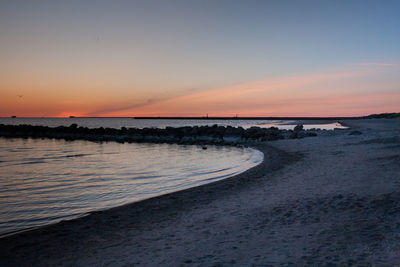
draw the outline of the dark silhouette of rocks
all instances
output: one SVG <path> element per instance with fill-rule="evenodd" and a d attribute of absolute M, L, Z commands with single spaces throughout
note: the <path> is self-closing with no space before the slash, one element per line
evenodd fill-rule
<path fill-rule="evenodd" d="M 295 126 L 294 131 L 297 132 L 304 130 L 302 129 L 304 128 L 302 124 L 299 124 Z"/>
<path fill-rule="evenodd" d="M 240 143 L 259 141 L 270 141 L 288 138 L 301 138 L 318 135 L 315 132 L 305 131 L 296 126 L 296 130 L 280 130 L 275 127 L 267 128 L 253 127 L 246 129 L 239 127 L 213 125 L 209 126 L 166 127 L 165 129 L 157 128 L 142 128 L 144 129 L 122 127 L 121 129 L 109 128 L 102 127 L 98 128 L 79 127 L 75 122 L 68 127 L 64 126 L 55 127 L 24 125 L 6 125 L 0 124 L 0 137 L 7 137 L 36 138 L 50 138 L 72 140 L 106 141 L 129 142 L 175 143 L 182 144 L 197 144 L 201 145 L 210 144 L 221 144 L 236 145 Z"/>
<path fill-rule="evenodd" d="M 297 124 L 294 129 L 289 136 L 289 138 L 294 139 L 298 139 L 308 137 L 313 137 L 317 136 L 316 129 L 314 128 L 310 130 L 306 131 L 303 126 L 302 124 Z"/>

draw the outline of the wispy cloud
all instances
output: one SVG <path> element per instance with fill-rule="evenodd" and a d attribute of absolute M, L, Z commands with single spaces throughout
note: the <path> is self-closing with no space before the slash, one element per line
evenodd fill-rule
<path fill-rule="evenodd" d="M 151 104 L 155 104 L 161 101 L 167 100 L 170 98 L 166 97 L 163 97 L 165 98 L 150 98 L 145 101 L 141 102 L 137 102 L 132 104 L 128 104 L 123 105 L 119 104 L 113 104 L 104 106 L 100 109 L 94 110 L 84 115 L 88 116 L 104 116 L 113 113 L 128 110 L 133 110 L 150 105 Z"/>
<path fill-rule="evenodd" d="M 231 83 L 225 86 L 206 90 L 195 90 L 189 89 L 167 93 L 146 99 L 140 102 L 130 105 L 121 105 L 113 107 L 108 107 L 97 111 L 95 115 L 106 116 L 201 116 L 207 114 L 214 116 L 232 116 L 236 114 L 244 116 L 326 116 L 364 114 L 383 111 L 387 108 L 397 108 L 400 95 L 395 87 L 400 78 L 393 78 L 390 82 L 384 74 L 389 74 L 393 71 L 374 68 L 359 68 L 361 67 L 327 72 L 312 73 L 304 75 L 270 78 L 251 81 Z"/>
<path fill-rule="evenodd" d="M 112 116 L 119 112 L 128 111 L 133 111 L 147 106 L 156 104 L 160 102 L 171 100 L 179 97 L 187 95 L 192 94 L 199 90 L 196 88 L 187 88 L 182 90 L 178 90 L 174 92 L 163 92 L 158 95 L 150 97 L 144 100 L 140 101 L 133 99 L 130 104 L 126 104 L 127 100 L 125 100 L 125 104 L 121 104 L 116 103 L 110 104 L 105 105 L 100 108 L 85 114 L 87 116 Z"/>
<path fill-rule="evenodd" d="M 149 101 L 126 110 L 119 109 L 121 112 L 127 114 L 143 114 L 178 115 L 192 114 L 203 115 L 207 113 L 215 115 L 227 116 L 238 113 L 242 115 L 279 115 L 278 112 L 288 111 L 296 115 L 296 107 L 301 107 L 305 109 L 303 103 L 307 103 L 310 106 L 306 109 L 312 108 L 313 101 L 303 101 L 300 99 L 312 99 L 316 97 L 324 98 L 349 91 L 346 87 L 346 83 L 351 83 L 355 79 L 361 79 L 375 72 L 370 70 L 364 70 L 362 71 L 340 71 L 324 73 L 315 73 L 307 75 L 273 78 L 229 84 L 223 87 L 197 92 L 187 92 L 182 95 L 160 99 L 156 101 Z"/>

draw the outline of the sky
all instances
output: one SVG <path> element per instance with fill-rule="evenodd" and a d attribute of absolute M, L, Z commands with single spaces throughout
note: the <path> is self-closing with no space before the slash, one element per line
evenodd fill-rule
<path fill-rule="evenodd" d="M 91 116 L 131 117 L 136 116 L 251 116 L 356 116 L 387 112 L 400 112 L 400 1 L 338 0 L 294 0 L 234 1 L 212 0 L 159 1 L 97 0 L 41 1 L 1 0 L 0 5 L 0 116 L 40 117 Z"/>

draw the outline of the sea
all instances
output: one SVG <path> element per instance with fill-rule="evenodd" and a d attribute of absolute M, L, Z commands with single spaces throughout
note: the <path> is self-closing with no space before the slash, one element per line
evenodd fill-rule
<path fill-rule="evenodd" d="M 106 209 L 193 187 L 231 177 L 252 168 L 263 161 L 263 154 L 251 148 L 243 147 L 208 146 L 206 150 L 202 146 L 189 145 L 101 142 L 95 142 L 78 140 L 72 141 L 46 139 L 0 138 L 0 237 L 45 225 L 84 216 L 92 212 Z M 74 123 L 88 128 L 106 127 L 110 128 L 133 127 L 137 128 L 154 127 L 159 128 L 204 125 L 240 126 L 246 128 L 254 126 L 266 127 L 277 126 L 281 128 L 289 127 L 285 121 L 247 120 L 174 120 L 118 118 L 0 118 L 0 124 L 18 124 L 41 125 L 54 127 L 62 125 L 68 126 Z M 335 124 L 319 126 L 329 129 L 341 125 Z"/>

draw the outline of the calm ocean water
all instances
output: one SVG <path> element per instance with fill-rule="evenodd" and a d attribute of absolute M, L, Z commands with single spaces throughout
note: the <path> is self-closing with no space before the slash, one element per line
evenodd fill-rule
<path fill-rule="evenodd" d="M 97 143 L 86 141 L 69 141 L 45 139 L 10 139 L 0 138 L 0 235 L 28 228 L 47 224 L 84 215 L 91 211 L 104 209 L 203 184 L 236 175 L 260 163 L 264 157 L 261 152 L 247 148 L 210 146 L 205 151 L 199 146 L 191 146 L 160 144 L 122 144 L 114 142 Z"/>
<path fill-rule="evenodd" d="M 217 147 L 209 146 L 206 151 L 197 146 L 190 146 L 159 144 L 122 144 L 114 142 L 100 143 L 85 141 L 68 141 L 44 139 L 8 139 L 0 138 L 0 235 L 47 224 L 84 215 L 91 211 L 104 209 L 199 185 L 232 176 L 244 171 L 260 163 L 263 158 L 262 153 L 248 148 Z M 266 127 L 293 128 L 295 125 L 287 125 L 283 121 L 251 120 L 141 120 L 129 118 L 0 118 L 0 124 L 21 124 L 42 125 L 54 127 L 62 125 L 68 126 L 73 123 L 90 128 L 103 127 L 115 128 L 126 127 L 134 127 L 138 128 L 151 127 L 163 128 L 167 126 L 175 127 L 201 125 L 225 125 L 248 127 L 255 126 Z M 326 124 L 317 126 L 328 130 L 341 126 L 337 124 Z M 313 129 L 314 125 L 309 125 L 304 127 Z"/>

